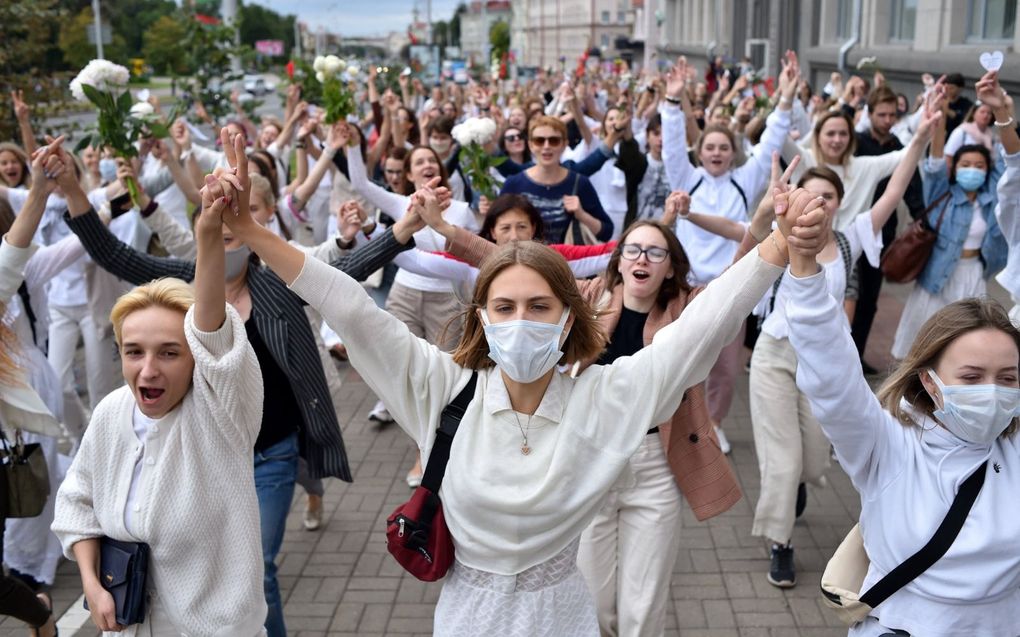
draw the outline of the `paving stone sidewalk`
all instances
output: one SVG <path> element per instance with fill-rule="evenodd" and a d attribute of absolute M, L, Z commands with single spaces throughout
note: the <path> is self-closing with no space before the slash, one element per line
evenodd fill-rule
<path fill-rule="evenodd" d="M 414 461 L 416 446 L 394 425 L 380 427 L 365 418 L 375 399 L 355 371 L 342 363 L 343 387 L 337 400 L 355 480 L 353 485 L 329 479 L 325 497 L 325 526 L 318 532 L 306 532 L 300 523 L 305 502 L 299 488 L 287 526 L 287 533 L 280 557 L 280 577 L 289 632 L 296 637 L 400 635 L 431 635 L 433 610 L 441 584 L 424 584 L 405 574 L 385 551 L 384 518 L 410 495 L 403 476 Z M 750 536 L 753 507 L 759 491 L 757 459 L 754 452 L 747 395 L 747 374 L 742 372 L 726 430 L 733 447 L 732 458 L 746 497 L 728 513 L 701 524 L 688 511 L 684 513 L 680 552 L 672 583 L 667 635 L 674 637 L 844 637 L 847 631 L 822 610 L 819 601 L 819 576 L 829 556 L 855 521 L 859 511 L 859 499 L 839 467 L 833 462 L 826 489 L 809 488 L 808 505 L 793 534 L 798 574 L 798 587 L 783 591 L 769 585 L 765 578 L 769 558 L 763 541 Z M 903 290 L 895 288 L 883 296 L 867 360 L 878 367 L 888 365 L 887 353 L 902 305 Z M 81 591 L 73 564 L 63 563 L 53 595 L 60 613 L 77 601 Z M 0 637 L 27 634 L 23 626 L 9 618 L 0 623 Z"/>

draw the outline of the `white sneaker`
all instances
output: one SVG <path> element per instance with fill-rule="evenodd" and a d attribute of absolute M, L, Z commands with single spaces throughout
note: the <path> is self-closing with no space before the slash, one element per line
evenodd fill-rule
<path fill-rule="evenodd" d="M 731 454 L 731 446 L 723 430 L 719 427 L 715 425 L 714 430 L 716 435 L 719 442 L 720 448 L 723 453 L 727 455 Z"/>
<path fill-rule="evenodd" d="M 369 413 L 368 418 L 371 421 L 378 422 L 382 424 L 390 423 L 394 422 L 394 420 L 382 402 L 379 400 Z"/>

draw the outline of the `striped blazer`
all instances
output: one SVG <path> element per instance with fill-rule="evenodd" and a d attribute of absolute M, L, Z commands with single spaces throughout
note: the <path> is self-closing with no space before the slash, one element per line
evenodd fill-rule
<path fill-rule="evenodd" d="M 273 271 L 252 262 L 247 280 L 252 302 L 252 318 L 276 363 L 286 374 L 301 410 L 301 455 L 306 459 L 311 476 L 317 478 L 334 476 L 349 482 L 352 478 L 342 436 L 310 324 L 303 308 L 305 304 Z M 194 261 L 153 256 L 140 252 L 125 244 L 108 231 L 94 210 L 77 217 L 64 216 L 68 225 L 79 238 L 92 259 L 105 270 L 135 285 L 139 285 L 161 277 L 173 277 L 191 282 L 196 274 Z M 357 280 L 363 280 L 376 270 L 392 260 L 395 255 L 413 246 L 413 240 L 401 245 L 394 237 L 391 230 L 350 252 L 330 264 Z"/>

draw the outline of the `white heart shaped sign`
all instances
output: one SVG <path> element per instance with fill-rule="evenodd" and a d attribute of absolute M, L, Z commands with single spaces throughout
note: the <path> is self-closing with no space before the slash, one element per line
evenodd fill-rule
<path fill-rule="evenodd" d="M 993 52 L 985 52 L 981 54 L 979 59 L 982 66 L 986 71 L 997 71 L 1002 67 L 1004 60 L 1004 55 L 1002 51 L 995 51 Z"/>

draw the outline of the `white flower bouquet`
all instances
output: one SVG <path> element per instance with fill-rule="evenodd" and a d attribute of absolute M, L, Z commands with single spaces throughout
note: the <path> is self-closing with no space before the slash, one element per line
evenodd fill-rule
<path fill-rule="evenodd" d="M 491 200 L 495 197 L 496 182 L 490 170 L 506 161 L 506 156 L 493 156 L 483 148 L 492 141 L 497 129 L 496 123 L 490 118 L 471 118 L 453 128 L 452 135 L 460 147 L 460 162 L 465 174 L 469 178 L 472 188 Z"/>
<path fill-rule="evenodd" d="M 330 124 L 346 120 L 347 116 L 355 112 L 356 108 L 354 94 L 349 84 L 360 72 L 357 66 L 352 65 L 348 66 L 344 60 L 334 55 L 317 56 L 313 64 L 316 78 L 322 85 L 324 117 L 325 123 Z"/>
<path fill-rule="evenodd" d="M 138 150 L 134 143 L 141 137 L 163 138 L 169 135 L 168 126 L 148 102 L 134 102 L 128 87 L 129 73 L 125 67 L 99 59 L 90 61 L 69 84 L 72 94 L 79 102 L 91 102 L 99 111 L 96 125 L 87 130 L 85 136 L 79 142 L 75 150 L 80 151 L 88 145 L 98 149 L 110 147 L 117 156 L 126 158 L 138 156 Z M 137 185 L 129 181 L 128 186 L 133 200 L 137 202 Z M 172 112 L 170 122 L 177 116 Z"/>

